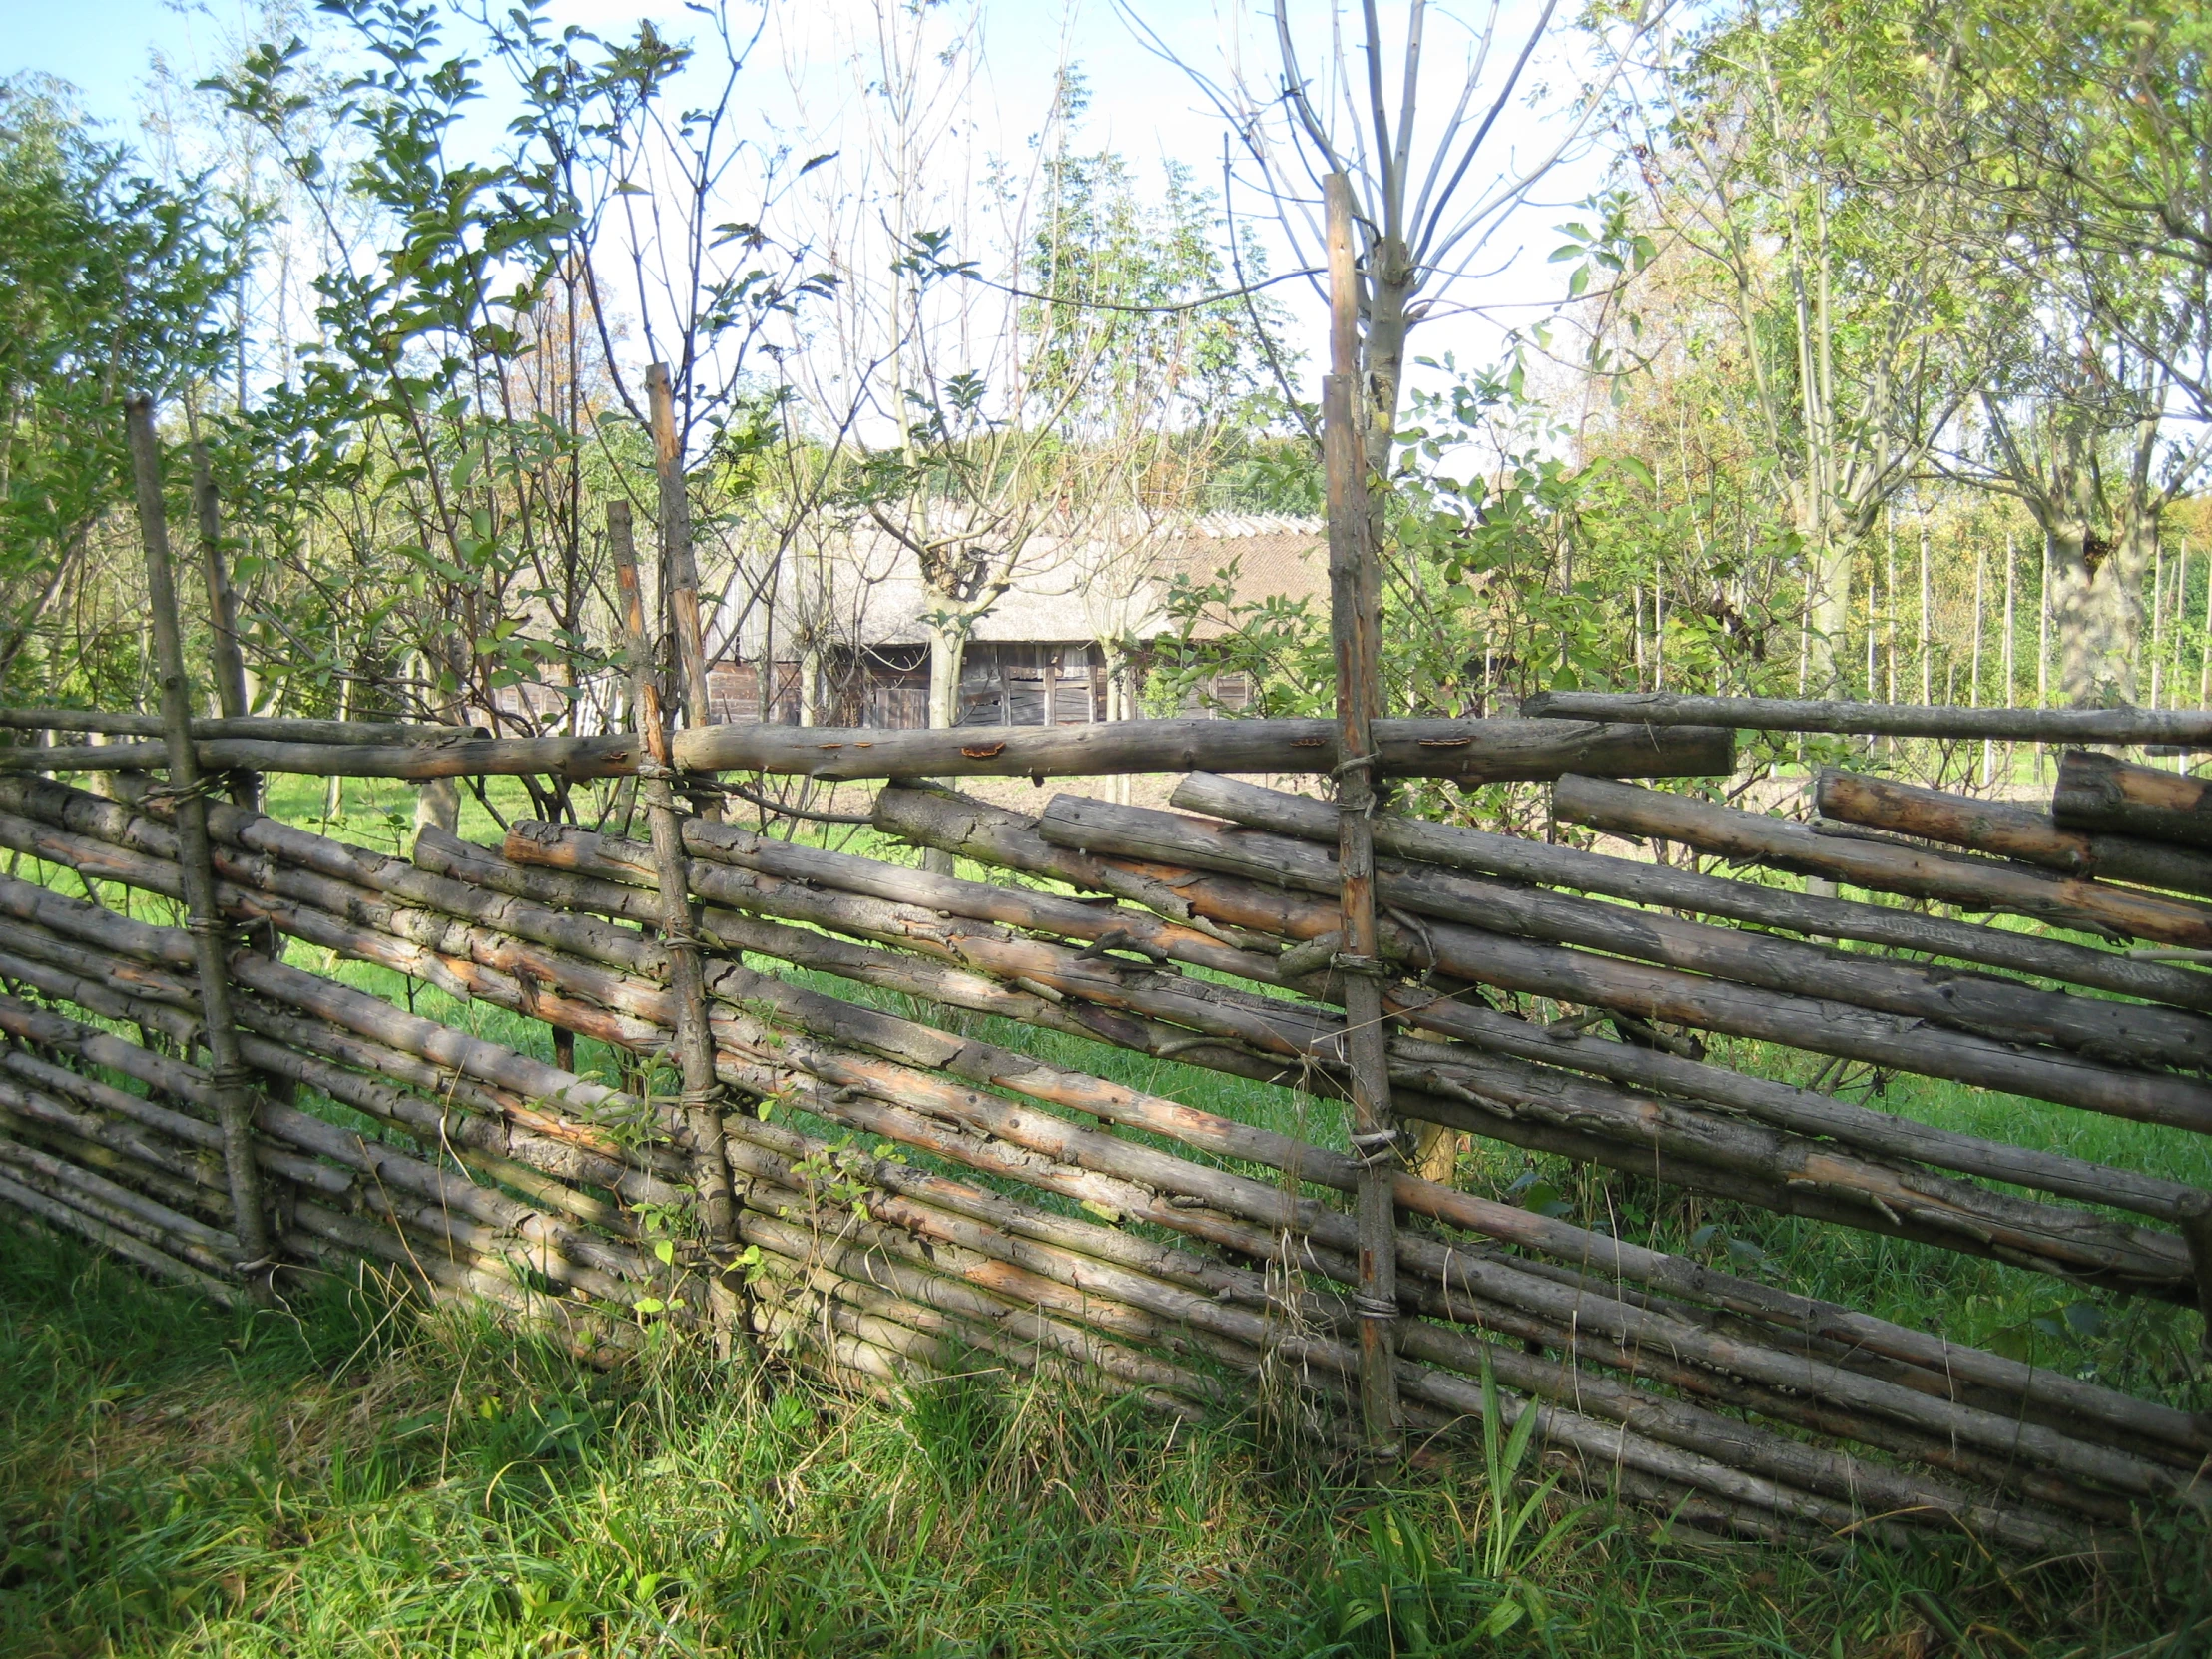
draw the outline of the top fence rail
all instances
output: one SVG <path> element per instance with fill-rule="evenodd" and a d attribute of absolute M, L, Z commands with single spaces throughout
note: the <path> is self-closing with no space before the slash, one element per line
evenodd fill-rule
<path fill-rule="evenodd" d="M 2212 712 L 2179 710 L 1978 708 L 1838 701 L 1741 698 L 1652 693 L 1540 692 L 1521 705 L 1522 716 L 1644 723 L 1657 727 L 1704 726 L 1751 730 L 1942 739 L 2153 745 L 2212 750 Z"/>
<path fill-rule="evenodd" d="M 2143 745 L 2212 752 L 2212 711 L 1979 708 L 1681 695 L 1560 692 L 1539 694 L 1521 705 L 1520 717 L 1479 720 L 1384 720 L 1375 723 L 1380 771 L 1394 776 L 1447 778 L 1469 783 L 1547 780 L 1569 772 L 1618 777 L 1721 776 L 1735 769 L 1734 734 L 1741 730 L 1976 741 Z M 1342 763 L 1337 723 L 1325 720 L 1170 719 L 1060 727 L 903 730 L 751 724 L 706 726 L 672 734 L 674 770 L 695 775 L 735 772 L 852 781 L 907 777 L 1066 777 L 1145 773 L 1333 773 Z M 637 774 L 645 749 L 632 734 L 497 740 L 478 728 L 248 717 L 193 722 L 199 761 L 204 769 L 412 780 L 494 775 L 537 775 L 584 779 Z M 152 742 L 0 747 L 0 773 L 165 770 L 166 744 Z M 0 709 L 0 729 L 154 737 L 155 716 L 68 709 Z"/>
<path fill-rule="evenodd" d="M 1331 773 L 1341 764 L 1338 728 L 1334 721 L 1177 719 L 1120 722 L 1068 728 L 895 730 L 747 725 L 691 728 L 671 734 L 671 763 L 682 773 L 748 772 L 847 781 L 902 777 L 1060 777 L 1147 773 Z M 1476 783 L 1550 779 L 1572 771 L 1619 777 L 1719 776 L 1734 770 L 1734 738 L 1728 730 L 1564 720 L 1377 721 L 1378 764 L 1384 773 Z M 477 775 L 555 775 L 575 779 L 636 774 L 646 754 L 634 735 L 499 740 L 452 728 L 411 744 L 282 742 L 268 738 L 196 737 L 195 750 L 204 769 L 418 780 Z M 169 765 L 166 744 L 146 743 L 0 749 L 0 772 L 154 771 Z"/>

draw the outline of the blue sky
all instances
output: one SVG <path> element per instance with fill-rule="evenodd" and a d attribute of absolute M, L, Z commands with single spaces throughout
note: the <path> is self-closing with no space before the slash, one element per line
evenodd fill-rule
<path fill-rule="evenodd" d="M 187 19 L 161 0 L 0 0 L 0 74 L 36 71 L 55 75 L 78 86 L 88 113 L 112 126 L 119 136 L 134 136 L 151 52 L 157 48 L 176 58 L 189 53 L 195 31 L 206 31 L 206 18 Z"/>
<path fill-rule="evenodd" d="M 987 101 L 1003 127 L 992 148 L 1014 149 L 1032 126 L 1060 55 L 1063 30 L 1091 85 L 1093 100 L 1083 138 L 1087 146 L 1118 149 L 1139 165 L 1160 157 L 1182 160 L 1206 180 L 1217 178 L 1224 125 L 1185 78 L 1141 46 L 1107 0 L 1082 0 L 1076 10 L 1026 0 L 987 0 Z M 43 70 L 79 87 L 85 109 L 119 139 L 136 141 L 151 61 L 157 51 L 188 75 L 197 71 L 220 33 L 238 33 L 261 8 L 239 0 L 206 0 L 187 11 L 171 0 L 0 0 L 0 74 Z M 1587 168 L 1546 182 L 1547 204 L 1525 209 L 1491 249 L 1498 273 L 1465 284 L 1455 298 L 1510 307 L 1498 314 L 1506 321 L 1528 321 L 1526 301 L 1559 292 L 1560 273 L 1544 264 L 1553 226 L 1574 215 L 1560 204 L 1587 191 L 1593 174 Z M 1190 0 L 1132 0 L 1153 27 L 1201 60 L 1215 61 L 1222 28 L 1213 6 Z M 619 0 L 557 0 L 559 13 L 604 33 L 627 33 L 641 15 L 666 18 L 673 34 L 696 32 L 679 5 Z M 1463 363 L 1485 360 L 1495 354 L 1498 324 L 1463 315 L 1431 326 L 1419 343 L 1423 354 L 1455 353 Z M 1320 342 L 1320 312 L 1309 298 L 1282 288 L 1281 293 Z M 781 0 L 804 18 L 855 5 L 855 0 Z"/>

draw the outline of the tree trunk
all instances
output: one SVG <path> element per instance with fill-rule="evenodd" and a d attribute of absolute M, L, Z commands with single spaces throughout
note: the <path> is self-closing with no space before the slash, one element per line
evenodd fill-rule
<path fill-rule="evenodd" d="M 452 777 L 425 780 L 418 788 L 414 824 L 417 830 L 432 827 L 450 833 L 458 833 L 460 795 L 458 785 Z"/>
<path fill-rule="evenodd" d="M 961 684 L 966 646 L 966 617 L 955 619 L 945 610 L 923 621 L 929 649 L 929 674 L 927 724 L 932 729 L 949 729 L 959 725 Z M 922 850 L 922 868 L 929 873 L 949 875 L 955 870 L 952 855 L 934 847 Z M 933 596 L 939 605 L 949 607 L 953 602 L 946 596 Z"/>
<path fill-rule="evenodd" d="M 1813 544 L 1809 556 L 1813 581 L 1810 684 L 1833 696 L 1844 696 L 1853 585 L 1858 551 L 1855 539 L 1841 537 L 1833 527 L 1823 527 L 1807 539 Z"/>

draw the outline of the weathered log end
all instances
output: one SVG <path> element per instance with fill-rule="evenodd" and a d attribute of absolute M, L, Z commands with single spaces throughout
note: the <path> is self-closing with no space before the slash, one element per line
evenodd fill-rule
<path fill-rule="evenodd" d="M 2128 764 L 2112 756 L 2090 751 L 2070 751 L 2061 758 L 2052 804 L 2052 819 L 2061 826 L 2079 830 L 2108 831 L 2193 847 L 2212 848 L 2212 780 Z"/>

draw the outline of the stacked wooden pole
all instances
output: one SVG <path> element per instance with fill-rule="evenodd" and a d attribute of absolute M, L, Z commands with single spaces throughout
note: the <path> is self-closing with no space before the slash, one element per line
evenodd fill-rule
<path fill-rule="evenodd" d="M 1674 726 L 1722 727 L 1781 732 L 2075 744 L 2160 744 L 2212 749 L 2212 712 L 2184 710 L 2033 708 L 1990 708 L 1642 693 L 1543 692 L 1521 705 L 1524 716 L 1646 723 L 1655 728 Z"/>
<path fill-rule="evenodd" d="M 2062 757 L 2051 809 L 2053 818 L 2061 827 L 2138 836 L 2197 849 L 2212 849 L 2212 781 L 2145 767 L 2128 765 L 2109 755 L 2077 751 Z"/>
<path fill-rule="evenodd" d="M 1914 1166 L 1934 1164 L 2183 1222 L 2203 1201 L 2183 1185 L 1939 1130 L 1814 1093 L 1584 1032 L 1549 1032 L 1461 1000 L 1401 986 L 1389 1003 L 1404 1018 L 1458 1039 L 1451 1048 L 1408 1035 L 1391 1039 L 1392 1080 L 1417 1093 L 1415 1111 L 1535 1147 L 1648 1170 L 1697 1189 L 2186 1300 L 2192 1295 L 2185 1248 L 2171 1236 L 1937 1177 Z M 1133 979 L 1115 957 L 1084 957 L 1081 947 L 1121 934 L 1139 948 L 1267 983 L 1279 961 L 1165 919 L 917 873 L 694 823 L 691 850 L 755 866 L 748 871 L 695 861 L 690 880 L 709 901 L 700 930 L 724 949 L 752 949 L 866 982 L 1254 1076 L 1336 1088 L 1339 1021 L 1318 1007 L 1154 977 Z M 425 865 L 546 903 L 656 921 L 658 897 L 613 881 L 653 882 L 650 850 L 548 829 L 514 837 L 518 855 L 593 872 L 599 879 L 521 868 L 431 836 L 417 850 Z M 96 837 L 105 834 L 164 855 L 174 838 L 123 808 L 46 786 L 5 785 L 0 802 L 95 832 L 71 835 L 0 811 L 0 843 L 130 882 L 156 883 L 166 865 L 128 859 Z M 227 901 L 336 949 L 350 937 L 288 899 L 409 926 L 280 861 L 242 858 L 222 847 L 223 873 L 238 880 Z M 473 904 L 404 862 L 360 853 L 351 862 L 319 860 L 332 874 L 511 929 L 521 924 L 486 893 Z M 575 913 L 536 912 L 539 942 L 657 973 L 661 957 Z M 891 820 L 974 853 L 980 837 L 914 825 L 912 807 L 941 797 L 891 797 Z M 247 838 L 272 850 L 332 843 L 251 820 Z M 1185 887 L 1210 907 L 1251 902 L 1250 884 L 1214 879 Z M 931 962 L 835 943 L 813 929 L 829 927 L 934 955 Z M 1068 937 L 1066 946 L 1008 936 L 1006 921 Z M 1031 835 L 1036 866 L 1076 857 Z M 1561 1068 L 1625 1085 L 1617 1091 L 1559 1075 Z M 780 926 L 733 909 L 737 903 L 803 926 Z M 867 902 L 868 887 L 922 902 Z M 1697 1112 L 1700 1098 L 1729 1109 L 1727 1116 Z M 237 822 L 218 812 L 218 835 L 235 833 Z M 1313 932 L 1334 919 L 1311 903 Z"/>
<path fill-rule="evenodd" d="M 969 729 L 911 730 L 804 728 L 771 725 L 687 727 L 672 738 L 672 761 L 684 773 L 755 772 L 831 781 L 922 777 L 1055 777 L 1202 770 L 1286 774 L 1328 772 L 1339 734 L 1329 720 L 1127 720 L 1081 726 L 995 729 L 981 738 Z M 1733 734 L 1704 728 L 1651 729 L 1584 722 L 1505 720 L 1382 720 L 1375 723 L 1378 764 L 1389 776 L 1448 778 L 1465 784 L 1547 779 L 1572 770 L 1638 778 L 1727 775 L 1734 767 Z M 426 780 L 452 777 L 549 775 L 571 780 L 637 775 L 644 750 L 630 735 L 495 740 L 453 727 L 407 742 L 385 734 L 364 738 L 290 736 L 276 722 L 195 738 L 201 767 L 303 775 Z M 163 767 L 167 753 L 159 744 L 0 748 L 0 773 L 141 770 Z"/>
<path fill-rule="evenodd" d="M 1957 795 L 1830 769 L 1819 774 L 1814 794 L 1818 810 L 1827 820 L 1954 845 L 2084 877 L 2090 877 L 2212 897 L 2212 855 L 2131 836 L 2067 829 L 2031 806 Z"/>
<path fill-rule="evenodd" d="M 1075 1222 L 882 1160 L 848 1158 L 823 1139 L 733 1117 L 749 1176 L 746 1238 L 765 1253 L 769 1281 L 812 1288 L 865 1318 L 825 1306 L 817 1317 L 838 1328 L 833 1357 L 885 1379 L 912 1373 L 884 1356 L 929 1357 L 929 1337 L 953 1335 L 966 1349 L 1067 1361 L 1097 1383 L 1136 1388 L 1157 1406 L 1189 1413 L 1220 1394 L 1202 1366 L 1256 1367 L 1267 1345 L 1327 1392 L 1343 1393 L 1358 1368 L 1355 1353 L 1326 1334 L 1352 1324 L 1350 1310 L 1307 1294 L 1288 1340 L 1272 1329 L 1281 1301 L 1263 1276 L 1145 1243 L 1099 1223 Z M 1652 1495 L 1690 1503 L 1692 1511 L 1772 1537 L 1807 1519 L 1828 1527 L 1853 1524 L 1850 1499 L 1869 1490 L 1936 1502 L 2028 1548 L 2081 1547 L 2084 1512 L 2069 1520 L 1974 1501 L 1960 1492 L 1753 1434 L 1761 1459 L 1835 1490 L 1844 1502 L 1733 1469 L 1678 1443 L 1688 1441 L 1741 1455 L 1743 1429 L 1604 1388 L 1587 1384 L 1599 1405 L 1669 1436 L 1656 1439 L 1570 1407 L 1544 1406 L 1548 1433 L 1595 1468 L 1623 1460 Z M 61 931 L 43 935 L 45 955 L 73 957 L 75 967 L 10 957 L 9 974 L 88 1005 L 173 1022 L 188 985 L 149 966 L 181 955 L 155 930 L 68 900 L 32 899 Z M 295 1246 L 318 1259 L 349 1246 L 381 1253 L 441 1285 L 526 1305 L 498 1236 L 390 1202 L 375 1212 L 402 1228 L 396 1242 L 320 1200 L 301 1204 Z M 589 1089 L 580 1079 L 544 1079 L 541 1065 L 296 973 L 287 994 L 327 1015 L 415 1047 L 476 1081 L 514 1083 L 520 1070 L 543 1092 L 575 1098 Z M 1404 1367 L 1415 1425 L 1431 1433 L 1478 1404 L 1482 1349 L 1438 1332 L 1423 1342 L 1424 1365 Z M 523 1265 L 562 1288 L 557 1317 L 584 1331 L 593 1295 L 609 1285 L 569 1228 Z M 409 1180 L 444 1207 L 477 1213 L 494 1195 L 459 1191 L 385 1147 L 309 1139 L 325 1155 L 349 1158 L 383 1188 Z M 991 1170 L 1038 1166 L 1036 1153 L 987 1135 L 948 1138 L 940 1123 L 929 1143 Z M 257 1014 L 295 1043 L 361 1056 L 359 1044 L 316 1018 Z M 1586 1386 L 1556 1367 L 1499 1349 L 1501 1369 L 1562 1399 Z M 1094 1200 L 1143 1198 L 1145 1190 L 1062 1163 L 1057 1179 Z M 793 1072 L 775 1084 L 784 1103 L 834 1109 L 841 1103 L 818 1082 Z M 770 1337 L 810 1336 L 810 1323 L 777 1303 L 755 1317 Z M 294 1050 L 288 1063 L 325 1082 L 341 1074 Z M 858 1186 L 869 1221 L 834 1213 Z M 634 1274 L 651 1275 L 635 1247 L 614 1257 Z M 1187 1362 L 1154 1360 L 1133 1343 L 1185 1353 Z M 284 994 L 286 969 L 265 976 L 265 990 Z M 511 1231 L 530 1220 L 510 1210 L 492 1219 Z M 730 1063 L 732 1072 L 760 1081 L 757 1064 Z M 1243 1242 L 1265 1248 L 1269 1235 L 1246 1227 Z M 341 1098 L 374 1109 L 358 1087 Z M 10 942 L 41 944 L 19 928 Z"/>
<path fill-rule="evenodd" d="M 1350 1397 L 1360 1374 L 1358 1305 L 1317 1289 L 1286 1306 L 1264 1278 L 1209 1254 L 1275 1261 L 1357 1292 L 1358 1221 L 1289 1188 L 1194 1160 L 1253 1163 L 1351 1194 L 1364 1178 L 1358 1160 L 806 989 L 727 960 L 708 966 L 718 1073 L 727 1085 L 825 1121 L 1185 1238 L 1168 1254 L 1123 1230 L 980 1194 L 958 1202 L 926 1177 L 734 1113 L 722 1125 L 746 1184 L 739 1236 L 777 1259 L 751 1320 L 770 1339 L 821 1340 L 825 1352 L 885 1381 L 908 1375 L 952 1335 L 973 1348 L 1007 1340 L 1174 1410 L 1204 1407 L 1209 1367 L 1250 1370 L 1286 1353 L 1323 1393 Z M 1396 1369 L 1407 1430 L 1424 1433 L 1479 1407 L 1481 1361 L 1541 1405 L 1552 1442 L 1676 1500 L 1691 1492 L 1718 1523 L 1775 1532 L 1853 1524 L 1853 1503 L 1954 1517 L 2018 1548 L 2073 1548 L 2135 1503 L 2170 1501 L 2205 1451 L 2187 1416 L 1394 1172 L 1392 1201 L 1460 1232 L 1455 1240 L 1400 1229 L 1393 1246 L 1406 1308 Z M 666 1046 L 678 1018 L 666 946 L 588 913 L 657 915 L 652 851 L 545 827 L 513 837 L 522 864 L 436 837 L 413 865 L 218 808 L 225 904 L 315 942 L 644 1054 Z M 590 1258 L 585 1231 L 622 1238 L 618 1199 L 657 1203 L 690 1173 L 690 1127 L 679 1114 L 622 1096 L 266 957 L 234 955 L 256 1066 L 290 1068 L 349 1104 L 387 1093 L 382 1119 L 415 1135 L 461 1111 L 476 1128 L 437 1135 L 514 1191 L 516 1171 L 569 1198 L 532 1200 L 531 1268 L 571 1304 L 616 1258 Z M 916 874 L 689 822 L 693 888 L 727 875 L 697 926 L 751 925 L 739 949 L 854 951 L 888 975 L 907 963 L 947 996 L 966 985 L 1062 1017 L 1086 1004 L 1069 989 L 1122 982 L 1133 1004 L 1156 988 L 1250 1036 L 1265 1030 L 1242 999 L 1159 973 L 1144 945 L 1194 961 L 1266 961 L 1227 930 L 1018 890 L 939 880 L 918 896 L 996 905 L 1019 926 L 952 927 L 938 909 L 849 890 Z M 189 940 L 22 882 L 0 882 L 0 974 L 111 1019 L 190 1020 Z M 13 786 L 15 804 L 41 811 L 39 852 L 99 879 L 179 891 L 173 830 L 117 805 L 42 784 Z M 453 1287 L 500 1279 L 500 1238 L 445 1229 L 436 1246 Z M 369 1225 L 315 1196 L 291 1231 L 328 1253 Z M 768 919 L 810 895 L 848 942 Z M 1715 1414 L 1716 1408 L 1858 1443 L 1852 1454 Z M 1050 942 L 1059 915 L 1088 916 L 1089 950 Z M 1196 1158 L 1085 1126 L 1089 1119 L 1148 1131 Z M 956 1330 L 986 1293 L 1011 1312 Z M 826 874 L 849 866 L 841 924 Z M 398 1215 L 402 1238 L 428 1243 L 427 1221 Z M 570 1185 L 584 1166 L 604 1199 Z"/>

